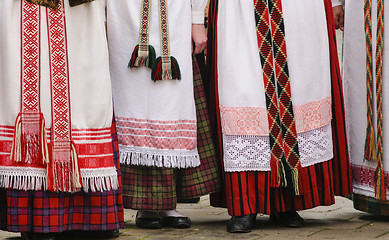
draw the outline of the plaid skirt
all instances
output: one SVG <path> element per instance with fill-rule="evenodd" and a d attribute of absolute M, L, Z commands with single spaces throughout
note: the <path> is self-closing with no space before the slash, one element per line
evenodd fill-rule
<path fill-rule="evenodd" d="M 123 180 L 123 200 L 125 208 L 140 210 L 157 211 L 172 210 L 176 208 L 177 198 L 193 198 L 219 191 L 220 185 L 219 171 L 213 142 L 212 138 L 206 101 L 203 84 L 204 68 L 205 70 L 204 61 L 198 61 L 196 57 L 193 58 L 194 90 L 196 105 L 198 150 L 202 164 L 197 168 L 179 169 L 151 167 L 137 166 L 121 165 L 122 176 Z M 204 55 L 197 55 L 198 58 L 204 58 Z"/>
<path fill-rule="evenodd" d="M 115 230 L 124 227 L 124 217 L 119 162 L 118 145 L 116 131 L 113 123 L 112 131 L 112 135 L 114 151 L 114 157 L 119 179 L 119 190 L 115 190 L 103 192 L 78 192 L 73 194 L 69 193 L 57 193 L 45 191 L 22 191 L 10 189 L 0 189 L 0 229 L 5 231 L 16 232 L 58 233 L 58 232 L 78 230 L 87 231 L 96 231 Z"/>
<path fill-rule="evenodd" d="M 389 216 L 389 201 L 385 201 L 371 197 L 369 197 L 362 195 L 358 194 L 354 194 L 353 197 L 354 208 L 361 211 L 376 215 L 382 215 Z"/>

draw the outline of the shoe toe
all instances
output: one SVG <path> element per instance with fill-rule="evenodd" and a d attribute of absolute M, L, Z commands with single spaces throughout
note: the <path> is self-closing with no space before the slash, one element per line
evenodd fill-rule
<path fill-rule="evenodd" d="M 163 219 L 163 223 L 165 227 L 182 228 L 188 228 L 191 226 L 191 222 L 190 218 L 186 217 L 164 217 Z"/>
<path fill-rule="evenodd" d="M 304 226 L 304 219 L 300 217 L 300 216 L 297 212 L 293 211 L 289 212 L 277 213 L 272 213 L 270 220 L 274 223 L 281 225 L 285 227 L 294 228 L 300 228 Z"/>
<path fill-rule="evenodd" d="M 141 227 L 139 228 L 155 229 L 159 229 L 163 228 L 163 226 L 162 219 L 154 218 L 137 218 L 136 221 L 136 226 Z"/>
<path fill-rule="evenodd" d="M 250 215 L 238 216 L 233 216 L 227 223 L 226 228 L 227 226 L 227 231 L 231 233 L 244 233 L 251 232 L 251 229 L 254 228 L 256 219 L 256 214 L 252 214 Z"/>

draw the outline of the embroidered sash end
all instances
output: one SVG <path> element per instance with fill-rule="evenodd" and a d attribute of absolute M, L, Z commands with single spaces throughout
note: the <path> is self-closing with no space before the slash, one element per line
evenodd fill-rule
<path fill-rule="evenodd" d="M 51 145 L 51 161 L 48 166 L 47 182 L 47 186 L 49 191 L 58 192 L 75 192 L 80 190 L 82 186 L 81 183 L 80 172 L 78 164 L 78 159 L 75 147 L 73 142 L 65 141 L 54 141 Z"/>
<path fill-rule="evenodd" d="M 45 164 L 49 162 L 48 153 L 47 138 L 45 128 L 45 123 L 44 118 L 42 113 L 19 113 L 16 120 L 15 125 L 14 137 L 11 155 L 11 159 L 16 162 L 26 163 L 28 164 L 35 163 L 39 163 Z"/>
<path fill-rule="evenodd" d="M 150 45 L 142 45 L 142 44 L 136 46 L 132 54 L 132 56 L 127 67 L 132 68 L 144 66 L 147 67 L 151 69 L 154 69 L 155 64 L 156 60 L 156 53 L 154 47 Z"/>
<path fill-rule="evenodd" d="M 153 81 L 164 80 L 181 80 L 181 74 L 178 62 L 177 61 L 173 56 L 169 56 L 171 57 L 159 57 L 157 58 L 155 66 L 152 72 L 152 77 L 151 77 Z"/>

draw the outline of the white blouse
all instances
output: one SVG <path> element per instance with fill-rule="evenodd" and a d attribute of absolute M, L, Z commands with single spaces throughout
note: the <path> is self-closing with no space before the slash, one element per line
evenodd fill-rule
<path fill-rule="evenodd" d="M 332 6 L 334 7 L 339 5 L 343 5 L 344 4 L 344 0 L 332 0 Z"/>
<path fill-rule="evenodd" d="M 207 4 L 208 0 L 191 0 L 192 12 L 192 24 L 203 24 L 204 22 L 204 14 L 205 8 Z"/>

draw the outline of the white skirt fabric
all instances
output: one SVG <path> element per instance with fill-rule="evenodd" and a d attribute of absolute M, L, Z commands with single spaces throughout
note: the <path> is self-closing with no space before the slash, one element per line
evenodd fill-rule
<path fill-rule="evenodd" d="M 151 69 L 144 67 L 131 69 L 127 67 L 135 46 L 139 43 L 139 34 L 142 0 L 107 1 L 107 19 L 112 83 L 113 87 L 114 107 L 118 134 L 121 162 L 126 164 L 165 167 L 181 168 L 194 167 L 200 164 L 197 148 L 197 132 L 196 117 L 193 87 L 193 80 L 191 50 L 191 0 L 167 0 L 170 48 L 170 54 L 177 59 L 181 72 L 181 80 L 164 80 L 155 82 L 151 80 Z M 149 42 L 155 49 L 157 57 L 161 55 L 159 12 L 157 0 L 152 0 L 150 9 Z"/>
<path fill-rule="evenodd" d="M 243 0 L 228 0 L 219 2 L 218 21 L 218 84 L 224 148 L 224 162 L 226 171 L 270 171 L 270 156 L 269 133 L 262 68 L 258 51 L 253 1 Z M 329 160 L 333 157 L 331 125 L 331 93 L 329 47 L 325 9 L 322 1 L 300 0 L 283 0 L 282 4 L 285 23 L 286 43 L 292 98 L 297 130 L 301 163 L 303 167 Z"/>
<path fill-rule="evenodd" d="M 364 158 L 364 148 L 365 144 L 367 120 L 366 85 L 366 52 L 364 22 L 364 0 L 354 0 L 352 1 L 345 1 L 345 20 L 344 43 L 344 67 L 343 67 L 346 110 L 346 121 L 347 125 L 350 155 L 353 173 L 353 183 L 354 193 L 370 197 L 375 197 L 374 180 L 374 173 L 377 166 L 377 162 L 366 161 Z M 383 157 L 383 164 L 387 194 L 386 199 L 389 200 L 389 158 L 386 153 L 385 149 L 389 148 L 389 135 L 387 130 L 389 126 L 389 112 L 386 110 L 389 103 L 389 85 L 387 82 L 389 75 L 386 70 L 389 69 L 389 50 L 385 47 L 389 46 L 389 32 L 384 30 L 383 75 L 383 145 L 384 150 Z M 375 63 L 376 28 L 377 22 L 376 1 L 372 1 L 373 51 L 373 60 Z M 389 12 L 389 6 L 384 5 L 384 22 L 389 22 L 389 17 L 387 13 Z M 374 117 L 373 121 L 376 129 L 376 108 L 374 103 Z"/>
<path fill-rule="evenodd" d="M 64 71 L 68 73 L 70 103 L 71 135 L 76 149 L 83 187 L 85 191 L 101 191 L 119 187 L 113 155 L 111 131 L 113 112 L 111 88 L 105 27 L 104 4 L 102 0 L 95 1 L 75 7 L 69 7 L 69 1 L 64 1 L 66 45 L 61 47 L 67 51 L 68 58 L 66 63 L 60 71 Z M 21 35 L 21 0 L 1 0 L 0 5 L 0 145 L 0 186 L 25 190 L 46 190 L 47 169 L 45 165 L 39 164 L 24 165 L 13 163 L 10 157 L 15 127 L 15 121 L 21 109 L 21 68 L 22 64 L 21 49 L 22 44 Z M 40 59 L 39 69 L 40 87 L 40 108 L 45 120 L 48 140 L 50 139 L 52 126 L 52 116 L 51 79 L 50 64 L 58 60 L 49 54 L 49 44 L 47 14 L 49 10 L 45 7 L 37 7 L 40 12 L 39 20 L 40 32 L 39 40 L 35 44 L 41 46 L 38 55 Z"/>

